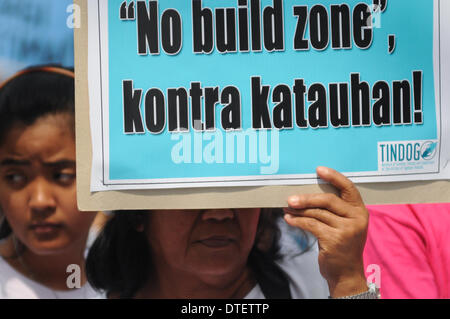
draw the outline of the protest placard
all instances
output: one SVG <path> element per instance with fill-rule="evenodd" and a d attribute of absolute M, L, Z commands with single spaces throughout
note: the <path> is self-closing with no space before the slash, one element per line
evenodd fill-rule
<path fill-rule="evenodd" d="M 120 190 L 122 195 L 150 194 L 155 197 L 171 195 L 197 197 L 196 204 L 179 207 L 224 206 L 231 198 L 237 207 L 264 205 L 257 200 L 266 196 L 265 206 L 277 206 L 290 193 L 301 188 L 266 186 L 317 184 L 315 169 L 318 165 L 333 167 L 369 189 L 392 189 L 403 193 L 402 187 L 448 187 L 448 182 L 419 182 L 426 180 L 449 180 L 449 108 L 443 88 L 448 87 L 446 63 L 442 58 L 449 29 L 442 28 L 445 6 L 439 1 L 355 1 L 351 0 L 334 2 L 289 0 L 163 1 L 96 0 L 87 2 L 78 1 L 87 20 L 77 32 L 78 71 L 77 84 L 85 89 L 88 78 L 89 110 L 82 109 L 77 98 L 77 126 L 83 116 L 82 127 L 77 128 L 78 145 L 92 145 L 92 154 L 79 150 L 84 163 L 90 163 L 90 180 L 87 184 L 91 192 Z M 212 192 L 211 198 L 216 203 L 200 204 L 201 197 Z M 443 201 L 442 196 L 433 192 L 430 201 Z M 374 202 L 392 202 L 388 197 L 382 200 L 377 192 Z M 394 196 L 400 202 L 406 200 L 406 196 Z M 246 191 L 258 195 L 250 200 Z M 163 204 L 147 203 L 148 208 Z M 86 131 L 90 129 L 92 141 Z M 240 191 L 242 196 L 232 197 Z"/>

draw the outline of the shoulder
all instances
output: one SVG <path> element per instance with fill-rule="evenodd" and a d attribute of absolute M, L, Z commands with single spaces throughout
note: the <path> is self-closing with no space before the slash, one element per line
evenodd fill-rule
<path fill-rule="evenodd" d="M 0 299 L 81 299 L 103 299 L 104 295 L 103 293 L 96 291 L 87 283 L 81 288 L 67 291 L 56 291 L 42 285 L 22 275 L 13 268 L 2 258 L 0 258 Z"/>
<path fill-rule="evenodd" d="M 33 282 L 22 275 L 13 268 L 2 258 L 0 258 L 0 299 L 35 299 L 39 298 L 36 289 L 38 285 L 34 285 Z"/>
<path fill-rule="evenodd" d="M 414 218 L 429 219 L 443 218 L 447 219 L 450 218 L 450 203 L 442 203 L 438 204 L 408 204 L 386 205 L 372 205 L 366 206 L 371 216 L 382 217 L 394 219 L 405 220 L 413 220 Z"/>
<path fill-rule="evenodd" d="M 379 280 L 382 296 L 386 298 L 435 298 L 446 295 L 444 291 L 448 285 L 444 278 L 448 276 L 447 272 L 450 255 L 450 250 L 448 244 L 450 240 L 450 204 L 416 204 L 412 205 L 394 205 L 372 206 L 368 207 L 370 213 L 368 235 L 364 252 L 364 263 L 367 270 L 369 266 L 375 265 L 374 273 L 370 275 Z M 408 271 L 405 272 L 403 265 L 408 265 Z M 415 279 L 411 284 L 411 278 Z"/>
<path fill-rule="evenodd" d="M 320 273 L 318 261 L 318 251 L 317 244 L 316 244 L 307 251 L 297 255 L 287 255 L 282 257 L 277 263 L 286 275 L 289 282 L 292 296 L 295 299 L 317 299 L 326 298 L 329 296 L 329 292 L 327 283 Z"/>

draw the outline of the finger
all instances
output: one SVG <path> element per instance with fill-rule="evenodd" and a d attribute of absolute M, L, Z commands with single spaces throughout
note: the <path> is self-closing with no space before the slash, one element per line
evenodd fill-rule
<path fill-rule="evenodd" d="M 343 222 L 342 218 L 326 210 L 320 209 L 307 209 L 295 210 L 291 208 L 283 209 L 285 213 L 293 215 L 293 216 L 313 218 L 333 228 L 337 228 Z"/>
<path fill-rule="evenodd" d="M 285 214 L 284 218 L 287 223 L 292 226 L 302 229 L 311 233 L 318 239 L 326 237 L 328 233 L 332 232 L 334 229 L 314 218 L 306 217 L 301 217 L 295 216 L 291 214 Z"/>
<path fill-rule="evenodd" d="M 288 198 L 288 203 L 289 207 L 296 209 L 301 209 L 316 208 L 328 210 L 330 213 L 335 214 L 339 216 L 346 217 L 350 217 L 350 212 L 353 207 L 336 195 L 329 193 L 323 194 L 307 194 L 295 195 Z"/>
<path fill-rule="evenodd" d="M 340 196 L 342 199 L 350 203 L 354 203 L 358 204 L 362 203 L 362 199 L 359 192 L 353 183 L 346 177 L 342 174 L 333 169 L 325 167 L 317 167 L 316 171 L 319 177 L 325 181 L 329 182 L 339 190 L 341 195 Z"/>

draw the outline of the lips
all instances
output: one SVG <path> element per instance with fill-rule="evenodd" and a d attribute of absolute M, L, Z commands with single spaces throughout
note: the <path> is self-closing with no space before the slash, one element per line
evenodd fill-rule
<path fill-rule="evenodd" d="M 62 224 L 52 223 L 34 223 L 36 224 L 32 224 L 29 228 L 34 232 L 38 234 L 50 234 L 55 232 L 62 228 Z"/>
<path fill-rule="evenodd" d="M 222 248 L 227 247 L 233 244 L 236 241 L 233 238 L 224 236 L 212 236 L 198 241 L 196 242 L 210 248 Z"/>

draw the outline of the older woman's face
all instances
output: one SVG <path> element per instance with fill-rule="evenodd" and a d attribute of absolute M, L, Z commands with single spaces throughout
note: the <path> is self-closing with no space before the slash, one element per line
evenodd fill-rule
<path fill-rule="evenodd" d="M 149 222 L 147 230 L 149 241 L 152 251 L 152 256 L 156 266 L 188 273 L 196 277 L 223 276 L 241 272 L 246 264 L 249 253 L 253 246 L 255 238 L 260 213 L 260 209 L 218 210 L 212 210 L 190 211 L 186 210 L 164 211 L 155 211 L 150 213 Z"/>

